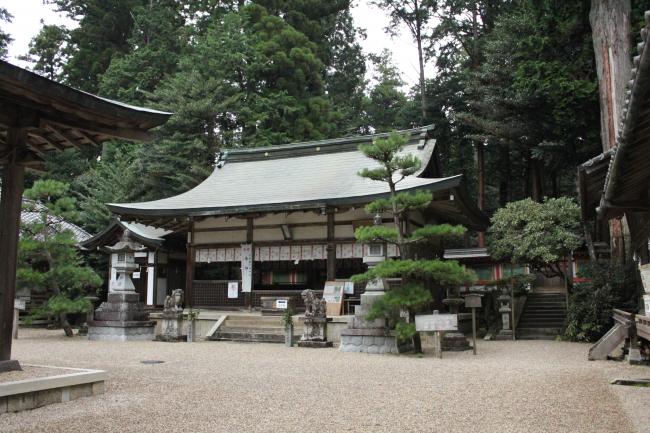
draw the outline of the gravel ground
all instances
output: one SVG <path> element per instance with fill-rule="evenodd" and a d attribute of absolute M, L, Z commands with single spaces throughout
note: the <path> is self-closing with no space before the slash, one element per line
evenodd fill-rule
<path fill-rule="evenodd" d="M 650 389 L 608 385 L 613 378 L 650 377 L 650 367 L 627 366 L 620 362 L 586 362 L 588 345 L 548 341 L 479 342 L 476 358 L 469 352 L 445 353 L 442 360 L 432 358 L 430 354 L 423 357 L 342 353 L 334 349 L 287 348 L 281 345 L 220 342 L 176 343 L 140 342 L 91 342 L 81 337 L 66 339 L 60 331 L 24 330 L 14 346 L 14 357 L 25 363 L 104 369 L 109 373 L 105 395 L 45 407 L 20 413 L 0 415 L 0 431 L 67 432 L 340 432 L 344 431 L 391 432 L 635 432 L 650 427 Z M 164 364 L 144 365 L 141 360 L 164 360 Z"/>
<path fill-rule="evenodd" d="M 30 379 L 59 375 L 74 372 L 70 370 L 33 366 L 21 365 L 23 371 L 13 371 L 0 373 L 0 383 Z"/>

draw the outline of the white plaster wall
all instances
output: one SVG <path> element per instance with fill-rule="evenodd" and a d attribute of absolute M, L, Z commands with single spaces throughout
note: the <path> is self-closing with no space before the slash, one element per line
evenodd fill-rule
<path fill-rule="evenodd" d="M 246 230 L 238 230 L 236 231 L 230 231 L 208 232 L 197 232 L 196 231 L 194 245 L 204 244 L 229 243 L 244 243 L 246 240 Z"/>

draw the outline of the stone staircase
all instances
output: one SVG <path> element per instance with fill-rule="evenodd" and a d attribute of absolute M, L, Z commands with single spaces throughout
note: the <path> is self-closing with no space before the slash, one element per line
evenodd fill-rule
<path fill-rule="evenodd" d="M 241 315 L 229 315 L 214 335 L 208 338 L 209 340 L 222 341 L 256 342 L 279 343 L 284 343 L 284 327 L 281 316 Z M 294 338 L 302 332 L 302 326 L 294 319 Z"/>
<path fill-rule="evenodd" d="M 566 316 L 566 299 L 564 293 L 554 293 L 542 292 L 540 293 L 530 293 L 527 297 L 525 306 L 516 329 L 516 337 L 519 339 L 553 339 L 561 333 Z"/>

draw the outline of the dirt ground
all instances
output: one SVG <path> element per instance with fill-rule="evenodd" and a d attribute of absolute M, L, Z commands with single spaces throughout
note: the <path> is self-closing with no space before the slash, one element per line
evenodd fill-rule
<path fill-rule="evenodd" d="M 631 366 L 611 361 L 587 362 L 588 345 L 551 341 L 479 342 L 477 357 L 470 352 L 445 353 L 442 360 L 426 355 L 371 355 L 339 352 L 335 349 L 288 348 L 281 345 L 220 342 L 174 343 L 148 342 L 94 342 L 81 337 L 65 338 L 61 331 L 31 330 L 25 329 L 14 344 L 13 357 L 24 363 L 70 367 L 101 369 L 108 371 L 106 394 L 18 413 L 0 415 L 0 432 L 326 432 L 650 432 L 650 389 L 609 385 L 616 378 L 650 378 L 650 367 Z M 143 364 L 144 360 L 161 360 L 165 363 L 151 365 Z"/>

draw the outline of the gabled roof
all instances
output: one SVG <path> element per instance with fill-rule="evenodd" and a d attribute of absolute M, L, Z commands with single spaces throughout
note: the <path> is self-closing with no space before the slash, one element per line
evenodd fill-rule
<path fill-rule="evenodd" d="M 54 227 L 57 232 L 67 231 L 71 232 L 74 238 L 79 245 L 91 237 L 91 235 L 82 228 L 59 217 L 48 215 L 48 224 Z M 45 210 L 45 206 L 35 201 L 23 198 L 23 203 L 30 203 L 30 208 L 21 210 L 21 224 L 41 223 L 42 211 Z"/>
<path fill-rule="evenodd" d="M 360 177 L 356 172 L 365 167 L 370 167 L 375 163 L 358 150 L 358 146 L 389 134 L 370 135 L 293 144 L 289 145 L 226 151 L 218 161 L 212 174 L 198 186 L 182 194 L 160 200 L 137 203 L 118 203 L 108 204 L 109 209 L 128 220 L 153 221 L 171 218 L 319 209 L 329 207 L 362 205 L 378 198 L 387 196 L 389 192 L 386 184 Z M 421 171 L 397 184 L 399 191 L 426 189 L 438 194 L 447 204 L 453 202 L 450 209 L 440 209 L 451 218 L 461 218 L 461 222 L 473 228 L 484 228 L 488 219 L 466 199 L 462 184 L 463 176 L 439 177 L 434 140 L 431 134 L 433 126 L 400 131 L 410 137 L 404 152 L 416 155 L 422 162 Z"/>
<path fill-rule="evenodd" d="M 641 30 L 641 36 L 642 42 L 637 45 L 639 55 L 635 57 L 633 61 L 632 78 L 628 84 L 628 89 L 620 123 L 619 132 L 616 142 L 615 152 L 612 156 L 604 186 L 603 193 L 598 212 L 602 217 L 609 218 L 621 215 L 625 212 L 650 211 L 650 200 L 647 196 L 650 182 L 650 126 L 647 121 L 650 117 L 650 96 L 648 92 L 650 88 L 650 51 L 647 47 L 650 36 L 650 11 L 645 11 L 646 27 Z"/>
<path fill-rule="evenodd" d="M 116 237 L 120 237 L 124 230 L 129 230 L 131 239 L 149 248 L 159 248 L 165 241 L 164 237 L 172 232 L 171 231 L 159 228 L 136 223 L 126 223 L 115 219 L 112 223 L 102 231 L 94 236 L 90 237 L 80 245 L 87 249 L 96 249 L 100 247 L 106 246 L 114 242 Z"/>

